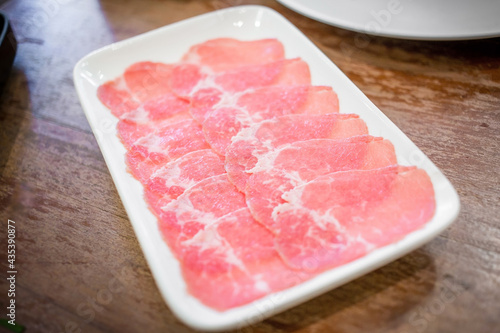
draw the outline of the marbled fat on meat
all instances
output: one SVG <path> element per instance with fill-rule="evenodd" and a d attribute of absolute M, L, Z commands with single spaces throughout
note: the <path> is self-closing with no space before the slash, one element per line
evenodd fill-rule
<path fill-rule="evenodd" d="M 269 293 L 290 287 L 310 278 L 312 274 L 291 269 L 283 262 L 275 249 L 273 235 L 265 228 L 254 220 L 245 204 L 244 197 L 228 180 L 226 174 L 204 179 L 186 190 L 176 199 L 161 208 L 160 217 L 160 228 L 171 249 L 180 261 L 182 270 L 190 292 L 205 304 L 219 310 L 223 310 L 250 302 Z"/>
<path fill-rule="evenodd" d="M 248 179 L 251 175 L 250 171 L 258 161 L 259 157 L 274 149 L 286 144 L 313 139 L 344 139 L 355 136 L 368 134 L 368 130 L 363 120 L 356 115 L 350 114 L 331 114 L 321 115 L 293 114 L 262 121 L 242 130 L 233 138 L 230 146 L 226 149 L 225 167 L 230 179 L 240 191 L 244 192 Z"/>
<path fill-rule="evenodd" d="M 227 148 L 231 143 L 232 138 L 241 130 L 263 120 L 291 114 L 303 114 L 312 115 L 332 113 L 338 113 L 338 98 L 331 88 L 320 86 L 275 86 L 253 90 L 244 93 L 234 101 L 212 108 L 202 124 L 206 139 L 214 151 L 224 156 Z"/>
<path fill-rule="evenodd" d="M 300 59 L 287 59 L 256 66 L 250 66 L 242 67 L 209 76 L 194 89 L 190 96 L 193 101 L 190 111 L 194 119 L 202 123 L 210 114 L 213 107 L 220 103 L 227 105 L 227 100 L 232 102 L 237 95 L 244 92 L 255 89 L 277 86 L 285 86 L 310 85 L 310 73 L 308 65 Z"/>
<path fill-rule="evenodd" d="M 318 139 L 296 142 L 281 147 L 261 156 L 253 169 L 245 190 L 247 204 L 254 218 L 274 232 L 276 222 L 273 216 L 277 206 L 283 203 L 282 195 L 290 190 L 322 175 L 338 171 L 375 169 L 396 164 L 397 162 L 393 146 L 389 141 L 369 136 L 360 136 L 342 140 Z"/>
<path fill-rule="evenodd" d="M 224 310 L 250 302 L 273 292 L 285 289 L 298 284 L 312 277 L 309 272 L 294 270 L 285 265 L 275 249 L 274 238 L 270 232 L 253 219 L 247 208 L 242 208 L 221 217 L 189 240 L 183 242 L 185 250 L 181 266 L 191 294 L 197 297 L 204 303 L 219 310 Z"/>
<path fill-rule="evenodd" d="M 188 189 L 175 200 L 161 208 L 160 219 L 160 228 L 173 251 L 178 257 L 182 257 L 183 248 L 182 242 L 192 237 L 206 226 L 214 223 L 218 218 L 235 211 L 246 207 L 244 195 L 236 190 L 232 184 L 228 181 L 226 173 L 204 179 Z"/>
<path fill-rule="evenodd" d="M 130 171 L 135 177 L 143 183 L 147 181 L 156 169 L 169 162 L 193 151 L 210 148 L 204 137 L 201 126 L 191 119 L 186 119 L 175 123 L 166 125 L 159 128 L 151 128 L 148 126 L 141 128 L 141 132 L 132 138 L 129 144 L 129 149 L 127 153 L 126 161 Z M 121 121 L 119 125 L 121 138 L 126 137 L 122 132 L 128 133 L 122 127 L 127 121 Z"/>
<path fill-rule="evenodd" d="M 154 171 L 145 184 L 145 196 L 150 206 L 157 215 L 161 215 L 161 209 L 197 183 L 205 179 L 213 176 L 225 174 L 224 164 L 221 158 L 209 149 L 204 149 L 191 152 L 166 164 Z"/>
<path fill-rule="evenodd" d="M 273 236 L 269 231 L 254 220 L 247 208 L 242 208 L 216 219 L 213 223 L 200 230 L 191 238 L 182 242 L 183 253 L 181 263 L 181 267 L 190 292 L 204 303 L 218 310 L 224 310 L 247 303 L 273 292 L 286 289 L 314 276 L 308 272 L 294 270 L 285 265 L 276 251 Z"/>
<path fill-rule="evenodd" d="M 395 242 L 409 233 L 422 227 L 434 214 L 435 206 L 433 186 L 428 175 L 423 170 L 412 167 L 391 166 L 373 170 L 355 170 L 324 175 L 289 191 L 282 196 L 288 201 L 275 209 L 275 223 L 273 229 L 275 233 L 277 249 L 288 265 L 295 268 L 318 272 L 346 263 L 364 255 L 374 249 Z M 301 239 L 300 243 L 293 240 Z"/>

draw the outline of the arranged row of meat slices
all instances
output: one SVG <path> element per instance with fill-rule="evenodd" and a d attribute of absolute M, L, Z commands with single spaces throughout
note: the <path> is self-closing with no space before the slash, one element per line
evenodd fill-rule
<path fill-rule="evenodd" d="M 273 292 L 285 289 L 309 279 L 326 270 L 349 262 L 377 248 L 394 242 L 424 225 L 434 215 L 435 203 L 432 184 L 425 171 L 412 167 L 398 166 L 393 144 L 384 138 L 370 136 L 366 124 L 356 114 L 340 113 L 337 95 L 330 87 L 312 86 L 308 65 L 302 59 L 286 59 L 282 43 L 273 39 L 246 41 L 222 38 L 192 46 L 177 64 L 142 62 L 131 65 L 122 76 L 99 87 L 97 96 L 119 120 L 117 132 L 127 151 L 125 159 L 130 173 L 143 184 L 146 200 L 159 221 L 159 227 L 170 248 L 179 260 L 188 291 L 206 305 L 218 310 L 224 310 L 247 303 Z"/>

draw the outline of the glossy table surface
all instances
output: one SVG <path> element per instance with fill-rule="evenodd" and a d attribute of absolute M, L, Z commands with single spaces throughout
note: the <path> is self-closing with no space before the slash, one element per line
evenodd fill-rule
<path fill-rule="evenodd" d="M 190 17 L 225 7 L 252 3 L 269 6 L 281 13 L 301 30 L 398 126 L 421 148 L 452 182 L 461 198 L 462 208 L 459 218 L 451 227 L 427 245 L 376 271 L 285 312 L 239 331 L 251 332 L 500 332 L 500 100 L 500 39 L 446 42 L 408 41 L 368 36 L 325 25 L 297 14 L 274 1 L 217 0 L 212 1 L 108 0 L 28 0 L 0 1 L 0 9 L 9 15 L 19 46 L 13 69 L 0 99 L 0 232 L 1 309 L 7 307 L 7 219 L 16 221 L 16 322 L 26 327 L 26 332 L 192 332 L 173 316 L 159 294 L 99 149 L 77 98 L 72 79 L 72 68 L 81 57 L 102 46 Z"/>

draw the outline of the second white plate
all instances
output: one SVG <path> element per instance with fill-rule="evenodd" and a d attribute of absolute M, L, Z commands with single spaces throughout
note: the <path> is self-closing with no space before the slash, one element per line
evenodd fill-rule
<path fill-rule="evenodd" d="M 371 0 L 337 0 L 333 1 L 317 0 L 277 0 L 282 4 L 301 14 L 324 23 L 359 32 L 375 35 L 409 39 L 432 40 L 455 40 L 485 38 L 500 36 L 500 1 L 494 0 L 481 0 L 477 1 L 465 0 Z"/>

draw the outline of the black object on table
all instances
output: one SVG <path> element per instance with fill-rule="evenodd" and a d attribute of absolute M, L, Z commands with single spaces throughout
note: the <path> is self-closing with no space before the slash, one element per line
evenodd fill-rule
<path fill-rule="evenodd" d="M 10 73 L 17 49 L 17 42 L 13 32 L 6 15 L 2 12 L 0 12 L 0 96 L 5 84 Z"/>

